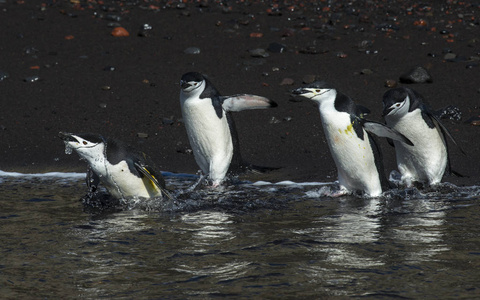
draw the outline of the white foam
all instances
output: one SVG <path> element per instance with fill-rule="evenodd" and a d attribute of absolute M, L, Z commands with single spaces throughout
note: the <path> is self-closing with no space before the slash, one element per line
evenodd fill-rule
<path fill-rule="evenodd" d="M 330 185 L 334 183 L 332 182 L 309 182 L 297 183 L 292 181 L 286 180 L 287 181 L 283 181 L 275 183 L 264 181 L 258 181 L 251 184 L 255 186 L 275 185 L 284 185 L 288 186 L 292 185 L 299 186 L 321 186 Z"/>
<path fill-rule="evenodd" d="M 10 172 L 0 171 L 0 176 L 3 177 L 20 177 L 24 178 L 29 177 L 47 177 L 52 178 L 50 177 L 61 178 L 85 178 L 85 173 L 63 172 L 58 172 L 36 173 L 28 173 Z"/>

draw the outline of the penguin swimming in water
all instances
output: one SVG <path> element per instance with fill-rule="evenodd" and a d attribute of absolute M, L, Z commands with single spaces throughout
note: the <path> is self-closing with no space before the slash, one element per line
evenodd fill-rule
<path fill-rule="evenodd" d="M 275 102 L 260 96 L 245 94 L 240 94 L 229 96 L 222 96 L 208 79 L 200 73 L 190 72 L 183 75 L 180 82 L 180 100 L 182 113 L 188 136 L 196 161 L 202 172 L 212 183 L 213 188 L 219 186 L 224 180 L 229 170 L 234 172 L 246 166 L 240 155 L 239 142 L 234 122 L 230 112 L 254 109 L 262 109 L 278 106 Z"/>
<path fill-rule="evenodd" d="M 66 147 L 65 151 L 69 155 L 74 149 L 81 158 L 87 161 L 88 165 L 87 176 L 86 180 L 89 190 L 86 198 L 91 198 L 95 193 L 100 182 L 104 184 L 110 194 L 117 199 L 123 199 L 133 197 L 149 198 L 166 196 L 170 199 L 170 196 L 166 189 L 164 180 L 160 172 L 156 170 L 154 165 L 146 154 L 139 152 L 128 147 L 119 141 L 101 136 L 101 135 L 88 133 L 82 134 L 76 134 L 60 132 L 59 136 L 64 142 Z"/>
<path fill-rule="evenodd" d="M 364 115 L 370 111 L 366 108 L 355 104 L 351 98 L 339 92 L 329 84 L 323 81 L 318 81 L 303 87 L 295 89 L 292 93 L 314 101 L 318 103 L 322 124 L 327 142 L 337 168 L 340 191 L 335 194 L 340 195 L 353 192 L 360 192 L 372 197 L 377 197 L 381 195 L 383 190 L 388 188 L 389 184 L 384 172 L 381 152 L 371 134 L 372 133 L 378 136 L 391 138 L 412 146 L 410 141 L 402 135 L 382 124 L 364 119 Z"/>
<path fill-rule="evenodd" d="M 404 144 L 397 141 L 393 141 L 395 148 L 398 169 L 401 175 L 401 182 L 407 186 L 411 186 L 413 182 L 420 182 L 430 185 L 434 185 L 440 183 L 445 171 L 450 172 L 450 164 L 448 150 L 446 140 L 446 135 L 458 146 L 454 139 L 449 132 L 442 124 L 437 116 L 424 104 L 422 96 L 417 92 L 409 88 L 399 87 L 386 92 L 383 97 L 383 114 L 387 125 L 401 133 L 414 143 L 414 147 L 405 146 Z M 459 147 L 462 153 L 465 152 Z"/>

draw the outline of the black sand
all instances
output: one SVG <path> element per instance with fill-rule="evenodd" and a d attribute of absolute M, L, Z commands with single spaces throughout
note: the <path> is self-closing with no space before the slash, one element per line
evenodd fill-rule
<path fill-rule="evenodd" d="M 275 5 L 254 1 L 186 3 L 159 1 L 45 1 L 18 1 L 2 0 L 0 4 L 0 77 L 9 76 L 0 81 L 0 170 L 24 172 L 85 171 L 86 165 L 75 155 L 65 156 L 63 143 L 57 136 L 58 132 L 95 132 L 120 139 L 148 153 L 164 171 L 195 173 L 198 169 L 191 154 L 180 112 L 178 83 L 182 74 L 189 71 L 206 73 L 223 94 L 250 93 L 268 97 L 280 105 L 275 109 L 237 113 L 235 117 L 242 145 L 243 156 L 253 164 L 282 167 L 278 170 L 250 179 L 308 181 L 332 181 L 336 179 L 336 171 L 325 141 L 317 107 L 310 101 L 294 101 L 288 93 L 291 89 L 302 85 L 307 75 L 315 75 L 336 85 L 338 89 L 372 110 L 371 119 L 381 121 L 382 100 L 386 79 L 398 80 L 400 75 L 417 66 L 426 67 L 434 82 L 408 85 L 422 94 L 435 109 L 454 104 L 464 113 L 461 121 L 443 121 L 469 155 L 464 157 L 456 148 L 451 150 L 452 167 L 468 177 L 446 177 L 445 181 L 463 185 L 477 185 L 480 177 L 479 127 L 472 125 L 470 118 L 479 116 L 480 80 L 479 3 L 447 1 L 429 6 L 417 4 L 413 1 L 401 1 L 388 7 L 383 6 L 384 1 L 352 1 L 352 6 L 341 6 L 341 0 L 328 7 L 323 1 L 306 1 Z M 285 44 L 287 50 L 282 53 L 270 52 L 267 58 L 250 57 L 249 49 L 267 49 L 271 43 Z M 395 167 L 394 151 L 385 141 L 381 141 L 387 173 Z M 115 37 L 110 34 L 115 21 L 125 28 L 131 36 Z M 152 26 L 142 36 L 137 35 L 143 23 Z M 183 53 L 189 47 L 199 47 L 200 54 Z M 280 85 L 285 78 L 293 79 L 293 85 Z M 450 61 L 444 58 L 449 52 L 457 56 Z M 31 76 L 39 76 L 38 81 L 30 82 Z"/>

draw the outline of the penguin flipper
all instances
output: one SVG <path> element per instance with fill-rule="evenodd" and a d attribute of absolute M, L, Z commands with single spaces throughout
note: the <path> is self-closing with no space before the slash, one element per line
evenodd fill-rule
<path fill-rule="evenodd" d="M 94 172 L 90 166 L 88 166 L 86 178 L 86 184 L 88 188 L 88 193 L 91 194 L 95 193 L 99 184 L 100 184 L 100 177 Z"/>
<path fill-rule="evenodd" d="M 371 121 L 364 121 L 366 122 L 362 125 L 366 131 L 376 135 L 380 137 L 384 137 L 399 141 L 407 144 L 411 146 L 415 145 L 406 137 L 402 134 L 395 130 L 386 126 L 383 124 Z"/>
<path fill-rule="evenodd" d="M 236 94 L 238 95 L 226 96 L 221 96 L 222 102 L 222 106 L 225 111 L 235 111 L 235 112 L 239 111 L 257 109 L 262 109 L 274 107 L 278 106 L 277 103 L 264 97 L 255 95 L 247 94 Z"/>
<path fill-rule="evenodd" d="M 162 195 L 166 195 L 169 199 L 173 200 L 172 196 L 170 195 L 165 187 L 165 185 L 163 179 L 160 174 L 161 181 L 157 180 L 156 176 L 156 172 L 150 169 L 146 165 L 142 165 L 138 162 L 134 162 L 135 168 L 142 174 L 146 177 L 161 191 Z"/>
<path fill-rule="evenodd" d="M 445 141 L 445 136 L 448 136 L 449 138 L 453 143 L 461 152 L 462 154 L 467 155 L 465 151 L 460 146 L 456 141 L 447 128 L 441 123 L 439 118 L 435 115 L 433 114 L 429 114 L 437 130 L 441 133 Z"/>

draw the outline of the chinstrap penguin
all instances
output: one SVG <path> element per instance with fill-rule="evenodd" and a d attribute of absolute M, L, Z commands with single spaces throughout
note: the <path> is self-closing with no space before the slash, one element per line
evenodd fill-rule
<path fill-rule="evenodd" d="M 107 138 L 97 134 L 88 133 L 82 134 L 76 134 L 60 132 L 59 137 L 64 141 L 66 148 L 65 150 L 68 155 L 74 150 L 83 159 L 87 161 L 88 165 L 86 182 L 89 189 L 87 195 L 83 199 L 91 198 L 97 190 L 99 183 L 103 184 L 111 195 L 118 199 L 124 199 L 134 197 L 148 198 L 159 197 L 171 197 L 166 188 L 164 180 L 160 172 L 155 167 L 147 155 L 128 147 L 118 140 Z"/>
<path fill-rule="evenodd" d="M 359 192 L 371 197 L 377 197 L 381 195 L 383 190 L 388 188 L 389 184 L 384 172 L 382 158 L 380 150 L 370 133 L 383 137 L 391 138 L 412 146 L 409 140 L 397 132 L 380 123 L 366 120 L 363 115 L 370 113 L 368 109 L 362 106 L 357 106 L 351 98 L 339 92 L 329 84 L 323 81 L 318 81 L 303 87 L 295 89 L 292 93 L 314 101 L 318 103 L 323 128 L 330 151 L 337 168 L 340 189 L 336 195 L 340 195 L 355 192 Z"/>
<path fill-rule="evenodd" d="M 180 82 L 180 100 L 182 113 L 189 141 L 193 151 L 195 159 L 203 174 L 211 183 L 213 187 L 219 186 L 224 180 L 228 172 L 238 172 L 241 168 L 246 166 L 240 154 L 239 142 L 234 122 L 230 112 L 255 109 L 262 109 L 278 106 L 275 102 L 263 97 L 249 94 L 240 94 L 229 96 L 222 96 L 208 79 L 198 72 L 190 72 L 183 75 Z"/>
<path fill-rule="evenodd" d="M 454 144 L 458 146 L 449 132 L 442 124 L 439 119 L 424 103 L 423 97 L 417 92 L 409 88 L 402 87 L 389 90 L 383 95 L 383 114 L 387 125 L 401 133 L 414 143 L 414 147 L 405 146 L 404 144 L 397 141 L 393 141 L 396 154 L 397 166 L 401 176 L 401 183 L 407 186 L 411 186 L 414 182 L 418 182 L 429 185 L 434 185 L 440 183 L 445 172 L 450 173 L 450 164 L 446 136 L 450 138 Z M 458 148 L 464 153 L 460 147 Z"/>

